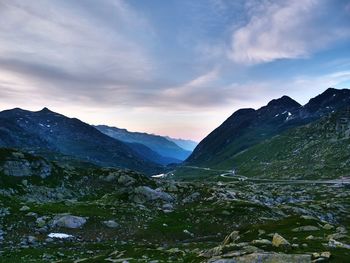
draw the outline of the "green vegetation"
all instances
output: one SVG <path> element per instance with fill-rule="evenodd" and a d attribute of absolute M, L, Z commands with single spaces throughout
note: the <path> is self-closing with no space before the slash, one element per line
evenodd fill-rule
<path fill-rule="evenodd" d="M 222 162 L 216 164 L 213 168 L 229 169 L 234 166 L 239 174 L 246 176 L 257 178 L 296 179 L 334 179 L 350 175 L 350 139 L 349 135 L 350 129 L 350 116 L 349 111 L 342 111 L 324 118 L 322 120 L 300 127 L 289 130 L 283 133 L 230 157 L 224 158 Z M 230 156 L 228 150 L 227 155 Z"/>

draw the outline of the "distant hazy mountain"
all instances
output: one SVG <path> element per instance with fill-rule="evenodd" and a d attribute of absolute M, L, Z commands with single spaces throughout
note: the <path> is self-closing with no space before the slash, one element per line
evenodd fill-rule
<path fill-rule="evenodd" d="M 257 110 L 251 109 L 241 109 L 237 111 L 231 116 L 221 125 L 200 142 L 191 155 L 185 162 L 192 165 L 201 165 L 231 168 L 234 163 L 229 161 L 234 155 L 278 134 L 291 128 L 307 124 L 319 119 L 328 114 L 350 105 L 350 90 L 346 89 L 340 90 L 329 88 L 325 92 L 309 101 L 306 105 L 302 106 L 292 99 L 286 96 L 272 101 L 265 106 Z"/>
<path fill-rule="evenodd" d="M 176 159 L 169 157 L 165 157 L 159 154 L 148 147 L 142 144 L 138 143 L 133 143 L 123 142 L 125 143 L 136 152 L 146 160 L 162 165 L 166 165 L 174 163 L 177 163 L 182 162 L 177 159 Z"/>
<path fill-rule="evenodd" d="M 69 118 L 63 115 L 53 112 L 46 108 L 40 111 L 34 112 L 23 110 L 17 108 L 0 112 L 0 147 L 11 147 L 42 154 L 46 157 L 56 153 L 103 166 L 109 166 L 129 168 L 148 173 L 158 170 L 158 165 L 146 158 L 138 151 L 124 143 L 103 134 L 93 127 L 75 118 Z"/>
<path fill-rule="evenodd" d="M 182 139 L 179 138 L 179 139 L 168 137 L 170 136 L 165 136 L 166 139 L 173 142 L 182 148 L 188 151 L 190 151 L 192 152 L 198 144 L 198 142 L 190 140 Z"/>
<path fill-rule="evenodd" d="M 178 163 L 186 159 L 191 153 L 191 151 L 186 150 L 182 148 L 175 143 L 162 136 L 144 133 L 136 132 L 131 132 L 125 129 L 121 129 L 119 128 L 102 125 L 97 125 L 99 126 L 95 126 L 98 130 L 107 135 L 118 140 L 129 143 L 133 143 L 142 144 L 146 146 L 156 152 L 163 157 L 170 158 L 169 161 Z"/>

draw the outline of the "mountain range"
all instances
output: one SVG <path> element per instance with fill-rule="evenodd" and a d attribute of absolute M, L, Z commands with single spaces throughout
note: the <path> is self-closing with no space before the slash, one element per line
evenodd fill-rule
<path fill-rule="evenodd" d="M 170 138 L 152 134 L 137 132 L 131 132 L 125 129 L 121 129 L 116 127 L 112 127 L 104 125 L 99 125 L 94 127 L 101 132 L 111 137 L 129 144 L 142 144 L 146 146 L 156 153 L 164 158 L 164 164 L 175 163 L 179 163 L 186 159 L 191 153 L 191 150 L 185 150 L 184 147 L 189 147 L 189 145 L 195 145 L 196 143 L 192 141 L 180 140 Z M 182 145 L 183 147 L 178 146 Z"/>
<path fill-rule="evenodd" d="M 284 140 L 280 141 L 279 147 L 283 148 L 288 141 L 287 139 L 293 137 L 295 141 L 307 143 L 310 138 L 310 131 L 316 131 L 315 127 L 308 125 L 316 122 L 321 119 L 327 117 L 332 113 L 336 114 L 350 106 L 350 89 L 344 89 L 340 90 L 329 87 L 326 91 L 312 99 L 306 105 L 301 105 L 292 99 L 286 96 L 271 101 L 265 106 L 257 110 L 249 108 L 236 111 L 216 129 L 200 142 L 191 155 L 184 164 L 193 166 L 212 167 L 226 169 L 239 169 L 243 163 L 247 164 L 249 162 L 251 166 L 262 167 L 254 163 L 250 154 L 253 149 L 261 148 L 270 149 L 272 153 L 277 154 L 272 146 L 277 142 L 273 140 L 268 143 L 266 141 L 283 134 Z M 261 151 L 261 157 L 256 157 L 257 159 L 269 156 Z M 285 131 L 291 131 L 290 135 L 285 135 Z M 298 127 L 304 127 L 300 130 L 292 130 Z M 317 130 L 317 134 L 323 134 L 321 130 Z M 272 163 L 275 159 L 271 158 L 268 162 Z M 247 165 L 243 170 L 247 173 Z M 320 144 L 320 152 L 322 152 L 322 145 Z M 301 130 L 306 132 L 300 134 Z M 259 169 L 256 169 L 255 176 Z M 348 141 L 343 141 L 343 143 L 348 143 Z M 332 150 L 336 151 L 337 147 Z M 259 173 L 263 173 L 264 169 Z"/>
<path fill-rule="evenodd" d="M 332 136 L 329 131 L 338 131 L 341 121 L 346 121 L 346 110 L 350 105 L 350 90 L 346 89 L 341 90 L 330 88 L 324 92 L 312 99 L 306 105 L 301 105 L 290 97 L 286 96 L 270 101 L 267 105 L 256 110 L 251 108 L 237 110 L 225 121 L 198 144 L 192 153 L 184 148 L 190 149 L 194 147 L 195 142 L 139 132 L 131 132 L 127 130 L 103 125 L 92 126 L 75 118 L 69 118 L 46 108 L 35 112 L 17 108 L 0 112 L 0 147 L 14 148 L 48 158 L 66 164 L 71 162 L 94 165 L 127 168 L 150 174 L 164 171 L 166 165 L 175 163 L 180 164 L 185 159 L 184 166 L 209 167 L 223 169 L 234 169 L 242 172 L 246 175 L 258 176 L 267 175 L 276 177 L 277 171 L 286 170 L 307 176 L 310 172 L 310 166 L 301 163 L 297 160 L 309 160 L 308 151 L 301 151 L 301 146 L 314 143 L 315 151 L 319 153 L 319 158 L 334 160 L 328 155 L 339 156 L 338 162 L 341 167 L 349 167 L 348 163 L 341 158 L 346 157 L 349 143 L 346 136 L 338 140 L 339 135 Z M 294 152 L 302 152 L 299 156 L 286 152 L 287 146 Z M 290 169 L 296 163 L 305 170 Z M 310 133 L 317 133 L 317 143 L 313 141 L 314 137 Z M 328 126 L 321 123 L 333 123 L 331 128 L 324 130 Z M 325 171 L 333 165 L 324 163 Z M 321 168 L 312 175 L 321 175 Z M 279 155 L 288 156 L 287 160 L 281 159 Z M 340 143 L 346 144 L 343 148 Z M 343 134 L 348 134 L 346 129 Z"/>
<path fill-rule="evenodd" d="M 312 180 L 331 179 L 335 179 L 350 175 L 350 106 L 332 113 L 331 113 L 312 123 L 294 128 L 288 130 L 232 156 L 232 157 L 221 163 L 222 166 L 234 164 L 239 174 L 255 178 L 291 179 L 307 179 Z"/>

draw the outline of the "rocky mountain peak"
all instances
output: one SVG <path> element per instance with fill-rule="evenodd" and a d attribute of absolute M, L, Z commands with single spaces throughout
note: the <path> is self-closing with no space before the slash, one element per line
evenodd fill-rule
<path fill-rule="evenodd" d="M 288 109 L 295 108 L 297 108 L 301 106 L 300 104 L 288 96 L 285 96 L 285 95 L 280 98 L 272 100 L 267 104 L 267 107 L 276 107 Z"/>
<path fill-rule="evenodd" d="M 43 109 L 38 112 L 43 113 L 55 113 L 46 107 L 43 108 Z"/>

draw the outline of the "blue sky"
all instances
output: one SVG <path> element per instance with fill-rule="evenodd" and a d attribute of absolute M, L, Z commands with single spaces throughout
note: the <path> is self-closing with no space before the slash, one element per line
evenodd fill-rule
<path fill-rule="evenodd" d="M 350 88 L 350 0 L 193 0 L 99 0 L 38 0 L 34 1 L 0 0 L 0 109 L 19 107 L 32 110 L 38 110 L 45 106 L 66 115 L 79 118 L 91 124 L 107 124 L 134 130 L 200 140 L 236 110 L 243 107 L 258 108 L 274 98 L 287 94 L 302 104 L 329 87 Z"/>

